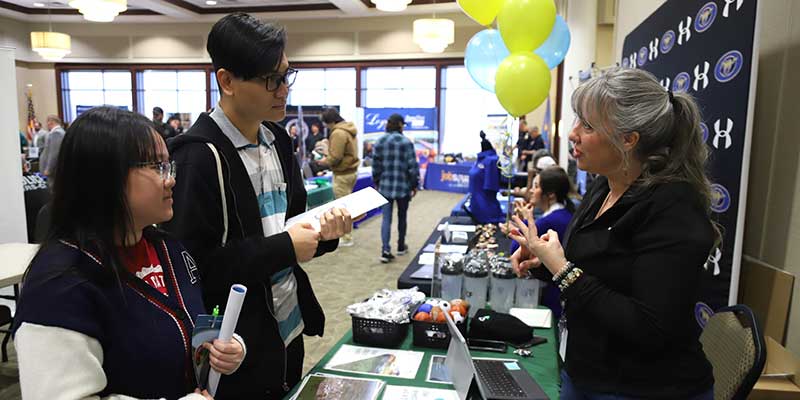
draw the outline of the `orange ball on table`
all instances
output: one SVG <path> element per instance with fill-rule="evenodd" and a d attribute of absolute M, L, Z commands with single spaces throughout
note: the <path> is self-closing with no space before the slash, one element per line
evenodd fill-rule
<path fill-rule="evenodd" d="M 416 313 L 413 319 L 417 321 L 426 322 L 430 322 L 431 320 L 431 315 L 428 313 L 423 311 L 419 311 L 421 312 Z"/>

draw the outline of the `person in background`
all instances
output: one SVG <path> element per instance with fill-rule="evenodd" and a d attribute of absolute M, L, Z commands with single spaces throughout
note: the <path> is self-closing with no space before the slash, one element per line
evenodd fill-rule
<path fill-rule="evenodd" d="M 381 233 L 382 245 L 380 261 L 385 264 L 396 258 L 391 252 L 390 240 L 393 205 L 396 201 L 398 208 L 398 230 L 397 255 L 405 255 L 409 251 L 405 240 L 407 225 L 407 212 L 410 200 L 416 195 L 419 182 L 419 170 L 414 145 L 411 140 L 403 135 L 403 131 L 405 123 L 402 115 L 394 113 L 388 118 L 386 126 L 386 133 L 376 141 L 373 150 L 373 157 L 372 174 L 374 183 L 378 190 L 389 202 L 382 207 L 382 218 Z"/>
<path fill-rule="evenodd" d="M 292 141 L 293 153 L 299 153 L 300 139 L 298 136 L 298 128 L 297 124 L 292 124 L 288 131 Z"/>
<path fill-rule="evenodd" d="M 308 133 L 305 139 L 306 153 L 311 153 L 315 147 L 317 141 L 321 140 L 325 138 L 324 133 L 321 128 L 321 125 L 317 122 L 313 122 L 310 127 L 310 133 Z"/>
<path fill-rule="evenodd" d="M 553 165 L 542 169 L 534 179 L 528 202 L 514 201 L 515 213 L 519 218 L 523 218 L 535 207 L 542 211 L 542 215 L 534 220 L 538 232 L 546 232 L 552 229 L 563 237 L 575 211 L 575 206 L 569 196 L 572 191 L 572 185 L 566 173 L 561 167 Z M 557 287 L 547 280 L 547 284 L 542 295 L 542 304 L 551 309 L 557 319 L 561 316 L 560 292 Z M 519 244 L 514 240 L 511 244 L 510 253 L 512 254 L 519 248 Z M 508 233 L 508 229 L 502 223 L 501 228 L 504 233 Z M 529 226 L 530 220 L 523 220 Z"/>
<path fill-rule="evenodd" d="M 281 399 L 301 380 L 304 354 L 303 335 L 323 336 L 325 315 L 315 296 L 308 275 L 299 264 L 336 249 L 340 237 L 352 229 L 352 219 L 345 209 L 333 208 L 319 217 L 319 232 L 306 222 L 285 226 L 287 219 L 305 212 L 307 197 L 299 166 L 294 160 L 290 135 L 276 122 L 285 119 L 289 88 L 294 82 L 296 71 L 291 68 L 284 52 L 287 39 L 285 29 L 243 13 L 233 13 L 223 17 L 213 25 L 207 39 L 207 47 L 222 97 L 212 113 L 201 115 L 187 132 L 169 142 L 170 150 L 181 173 L 173 192 L 175 217 L 164 227 L 183 241 L 195 257 L 203 281 L 206 307 L 225 306 L 232 283 L 240 283 L 250 288 L 244 301 L 237 327 L 248 344 L 248 356 L 236 374 L 222 377 L 216 396 L 221 399 Z"/>
<path fill-rule="evenodd" d="M 666 91 L 652 74 L 640 69 L 613 68 L 579 86 L 572 95 L 572 107 L 578 119 L 569 136 L 578 168 L 599 176 L 583 200 L 563 238 L 553 229 L 541 233 L 534 224 L 527 226 L 515 216 L 513 237 L 521 246 L 511 257 L 512 266 L 520 273 L 531 270 L 537 278 L 554 282 L 559 287 L 564 306 L 561 322 L 561 356 L 563 360 L 561 399 L 633 398 L 713 400 L 714 375 L 699 341 L 701 330 L 695 319 L 695 305 L 700 299 L 701 282 L 706 279 L 704 266 L 712 249 L 719 244 L 720 232 L 711 216 L 710 183 L 705 172 L 708 150 L 702 140 L 699 106 L 689 94 Z"/>
<path fill-rule="evenodd" d="M 165 126 L 165 140 L 179 135 L 183 133 L 183 128 L 179 116 L 174 114 L 169 117 Z"/>
<path fill-rule="evenodd" d="M 54 173 L 59 155 L 60 147 L 65 135 L 65 131 L 61 124 L 63 124 L 60 118 L 55 115 L 49 115 L 46 120 L 46 124 L 49 131 L 46 142 L 44 158 L 40 157 L 40 170 L 45 176 L 49 177 L 54 174 Z"/>
<path fill-rule="evenodd" d="M 308 164 L 311 169 L 313 176 L 323 176 L 330 170 L 326 163 L 320 162 L 328 155 L 329 147 L 328 139 L 323 139 L 315 143 L 315 148 L 312 152 Z M 339 246 L 343 246 L 342 242 L 345 238 L 341 238 Z"/>
<path fill-rule="evenodd" d="M 515 149 L 517 149 L 518 163 L 518 171 L 527 171 L 527 167 L 528 157 L 522 152 L 527 149 L 528 143 L 527 145 L 528 128 L 526 116 L 521 116 L 519 120 L 518 133 L 518 139 L 515 145 Z"/>
<path fill-rule="evenodd" d="M 330 168 L 333 173 L 333 189 L 335 198 L 340 198 L 348 195 L 352 192 L 356 182 L 360 160 L 358 156 L 357 130 L 354 123 L 345 121 L 335 108 L 327 108 L 321 115 L 321 119 L 329 131 L 328 148 L 324 157 L 317 162 L 321 165 Z M 353 240 L 351 234 L 346 234 L 340 240 L 339 246 L 347 247 L 353 245 Z"/>
<path fill-rule="evenodd" d="M 64 149 L 58 159 L 58 179 L 54 182 L 51 221 L 47 237 L 26 271 L 12 329 L 19 362 L 20 388 L 24 399 L 151 398 L 211 399 L 207 392 L 198 390 L 192 365 L 191 332 L 197 315 L 204 312 L 200 283 L 191 258 L 182 245 L 153 226 L 172 217 L 172 189 L 175 184 L 175 166 L 170 163 L 166 146 L 145 116 L 111 107 L 96 107 L 78 116 L 64 140 Z M 241 338 L 228 341 L 215 340 L 202 346 L 210 351 L 210 366 L 225 375 L 235 372 L 245 355 Z"/>
<path fill-rule="evenodd" d="M 531 126 L 523 141 L 519 146 L 520 158 L 524 163 L 522 171 L 526 171 L 535 167 L 533 163 L 530 162 L 533 156 L 537 151 L 545 148 L 544 142 L 537 126 Z"/>
<path fill-rule="evenodd" d="M 165 139 L 167 138 L 167 132 L 168 125 L 163 121 L 164 113 L 163 109 L 157 106 L 152 109 L 152 123 L 158 133 Z"/>
<path fill-rule="evenodd" d="M 21 156 L 22 162 L 23 176 L 22 180 L 23 186 L 26 215 L 27 231 L 28 243 L 36 243 L 36 233 L 37 219 L 39 212 L 43 206 L 49 202 L 50 198 L 50 191 L 48 187 L 47 182 L 42 176 L 31 172 L 31 164 L 27 159 L 25 155 Z"/>
<path fill-rule="evenodd" d="M 34 122 L 32 133 L 33 141 L 33 145 L 39 149 L 39 158 L 42 158 L 42 153 L 46 145 L 46 141 L 49 131 L 43 128 L 41 123 L 37 118 Z"/>

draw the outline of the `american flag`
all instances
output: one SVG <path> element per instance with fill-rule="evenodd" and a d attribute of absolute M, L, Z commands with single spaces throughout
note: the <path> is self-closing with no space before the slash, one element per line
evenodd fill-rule
<path fill-rule="evenodd" d="M 32 97 L 32 92 L 29 86 L 26 95 L 27 102 L 28 122 L 28 128 L 26 132 L 26 136 L 29 142 L 33 141 L 34 127 L 34 122 L 36 119 L 34 107 Z"/>

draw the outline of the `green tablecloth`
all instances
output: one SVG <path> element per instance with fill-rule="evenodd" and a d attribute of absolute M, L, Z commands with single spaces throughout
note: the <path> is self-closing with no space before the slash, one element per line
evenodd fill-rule
<path fill-rule="evenodd" d="M 548 338 L 546 343 L 532 347 L 533 356 L 526 358 L 515 355 L 512 348 L 505 354 L 491 352 L 471 351 L 472 357 L 501 358 L 510 358 L 517 359 L 523 368 L 529 372 L 550 398 L 555 400 L 559 398 L 559 374 L 555 333 L 555 327 L 548 329 L 536 329 L 534 334 Z M 391 377 L 383 377 L 327 370 L 323 368 L 343 344 L 360 345 L 352 342 L 352 331 L 348 332 L 317 364 L 309 373 L 324 373 L 336 375 L 382 379 L 388 385 L 411 386 L 446 389 L 454 389 L 452 385 L 426 382 L 431 355 L 446 355 L 446 349 L 441 350 L 421 347 L 412 347 L 412 330 L 410 326 L 408 336 L 399 349 L 417 351 L 425 353 L 416 376 L 414 380 Z M 299 386 L 298 384 L 285 399 L 290 399 Z"/>
<path fill-rule="evenodd" d="M 316 207 L 324 204 L 334 200 L 334 196 L 333 189 L 331 185 L 326 185 L 328 186 L 323 186 L 312 189 L 307 192 L 307 208 L 312 209 Z"/>

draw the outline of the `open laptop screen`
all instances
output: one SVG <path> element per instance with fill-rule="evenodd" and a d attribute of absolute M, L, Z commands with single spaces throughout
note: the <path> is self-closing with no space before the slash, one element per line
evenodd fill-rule
<path fill-rule="evenodd" d="M 450 343 L 448 349 L 445 365 L 450 373 L 450 377 L 460 400 L 466 400 L 475 372 L 473 362 L 469 352 L 465 338 L 463 337 L 448 313 L 445 313 L 448 326 L 451 337 Z"/>

